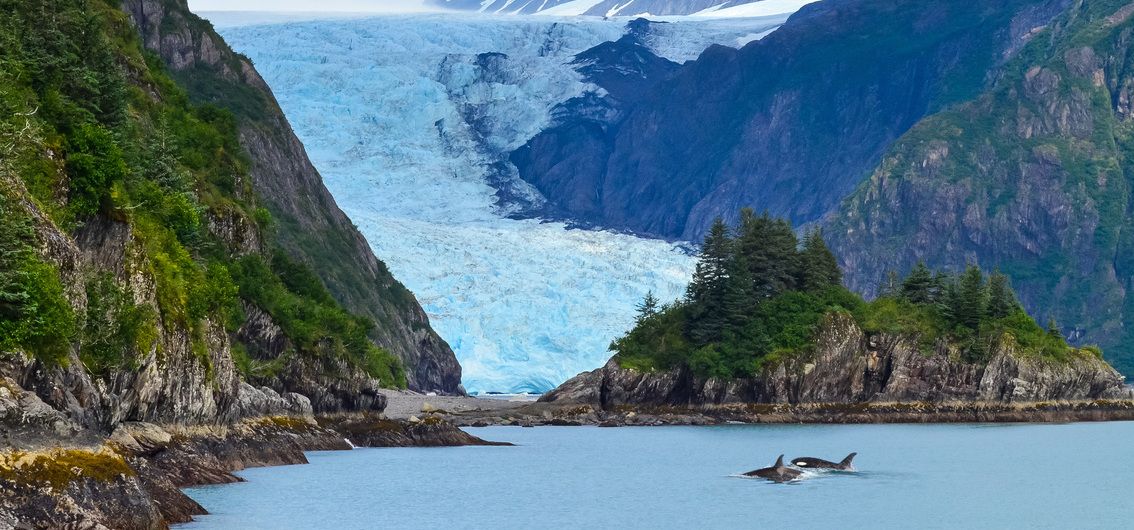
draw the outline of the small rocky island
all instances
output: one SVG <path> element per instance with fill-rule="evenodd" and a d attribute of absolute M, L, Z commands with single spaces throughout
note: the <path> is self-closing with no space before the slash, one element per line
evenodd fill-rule
<path fill-rule="evenodd" d="M 1134 419 L 1134 403 L 1121 375 L 1096 355 L 1084 353 L 1059 362 L 1022 352 L 1016 346 L 1002 345 L 986 363 L 964 362 L 955 348 L 944 345 L 927 355 L 919 349 L 914 337 L 898 335 L 867 335 L 850 316 L 836 314 L 827 316 L 819 329 L 813 354 L 784 362 L 755 377 L 728 379 L 699 376 L 686 365 L 664 370 L 643 370 L 621 366 L 617 356 L 599 369 L 578 375 L 541 397 L 539 402 L 556 405 L 583 404 L 596 410 L 617 412 L 610 420 L 632 424 L 646 421 L 681 422 L 690 419 L 677 411 L 722 421 L 858 423 L 881 422 L 1026 421 L 1070 421 Z M 638 421 L 624 419 L 627 411 L 633 412 Z"/>
<path fill-rule="evenodd" d="M 1103 359 L 1099 348 L 1069 346 L 1054 321 L 1042 328 L 1019 304 L 1006 276 L 997 272 L 987 275 L 974 265 L 959 274 L 932 271 L 921 263 L 904 278 L 890 274 L 876 300 L 868 302 L 842 287 L 839 265 L 818 231 L 808 233 L 800 245 L 789 223 L 744 210 L 738 227 L 728 227 L 719 219 L 706 238 L 696 273 L 684 299 L 662 306 L 650 295 L 643 301 L 635 328 L 611 345 L 616 354 L 604 367 L 575 377 L 541 398 L 544 403 L 583 403 L 602 409 L 668 407 L 750 412 L 758 422 L 760 411 L 798 410 L 799 416 L 786 415 L 787 421 L 978 421 L 1001 418 L 1010 421 L 1131 418 L 1130 394 L 1121 375 Z M 1039 405 L 1050 413 L 1032 416 L 1019 412 Z M 1050 409 L 1066 409 L 1066 415 L 1051 414 Z"/>

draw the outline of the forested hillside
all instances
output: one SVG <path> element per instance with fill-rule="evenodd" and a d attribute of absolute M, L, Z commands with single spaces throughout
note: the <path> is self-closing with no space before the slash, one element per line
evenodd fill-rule
<path fill-rule="evenodd" d="M 316 272 L 284 245 L 287 219 L 278 218 L 255 188 L 259 152 L 250 152 L 237 115 L 216 105 L 194 102 L 173 79 L 160 56 L 145 50 L 130 17 L 111 3 L 91 0 L 6 0 L 0 4 L 0 211 L 0 352 L 3 374 L 88 427 L 109 426 L 123 420 L 205 422 L 257 414 L 265 403 L 322 412 L 384 407 L 378 386 L 405 387 L 404 363 L 370 339 L 376 321 L 343 308 Z M 245 382 L 267 386 L 286 394 L 286 404 Z M 417 305 L 408 294 L 402 304 Z"/>

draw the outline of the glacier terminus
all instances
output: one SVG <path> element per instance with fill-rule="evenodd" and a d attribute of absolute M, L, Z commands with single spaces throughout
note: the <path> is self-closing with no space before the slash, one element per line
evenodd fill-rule
<path fill-rule="evenodd" d="M 250 24 L 256 17 L 206 13 L 235 49 L 249 56 L 268 82 L 334 197 L 396 276 L 417 296 L 437 331 L 450 343 L 464 369 L 463 383 L 469 392 L 543 392 L 580 372 L 600 366 L 609 355 L 608 344 L 632 325 L 636 305 L 649 290 L 663 300 L 679 298 L 694 266 L 688 245 L 602 230 L 576 228 L 564 222 L 515 218 L 513 202 L 539 203 L 539 193 L 508 173 L 506 156 L 550 123 L 552 107 L 594 88 L 571 66 L 575 54 L 624 35 L 627 20 L 544 17 L 493 17 L 462 15 L 410 15 Z M 694 58 L 713 42 L 736 47 L 768 33 L 787 15 L 771 18 L 680 21 L 659 25 L 648 42 L 655 53 L 678 62 Z"/>

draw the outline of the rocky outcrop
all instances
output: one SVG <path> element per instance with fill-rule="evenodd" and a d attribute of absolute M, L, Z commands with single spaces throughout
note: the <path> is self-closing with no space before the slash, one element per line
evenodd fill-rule
<path fill-rule="evenodd" d="M 222 326 L 205 318 L 193 329 L 182 319 L 151 318 L 143 326 L 152 329 L 152 340 L 144 344 L 122 344 L 120 355 L 132 359 L 130 369 L 110 369 L 100 375 L 89 372 L 79 355 L 81 347 L 73 348 L 63 364 L 52 366 L 31 358 L 23 352 L 0 352 L 0 377 L 9 377 L 15 388 L 27 390 L 86 428 L 108 429 L 125 420 L 198 423 L 216 421 L 231 405 L 237 394 L 238 378 L 233 363 L 228 336 Z M 145 243 L 138 238 L 131 225 L 102 217 L 92 218 L 73 235 L 60 230 L 26 194 L 23 184 L 3 173 L 0 185 L 18 196 L 35 224 L 38 240 L 48 243 L 39 251 L 43 258 L 60 270 L 67 302 L 78 312 L 88 311 L 88 290 L 93 280 L 104 277 L 106 288 L 122 292 L 132 306 L 159 308 L 152 257 L 145 253 Z"/>
<path fill-rule="evenodd" d="M 451 423 L 432 415 L 421 418 L 412 418 L 408 420 L 393 420 L 367 415 L 321 416 L 318 421 L 321 426 L 330 428 L 342 434 L 353 444 L 364 447 L 432 447 L 455 446 L 510 446 L 512 443 L 487 441 L 467 433 Z"/>
<path fill-rule="evenodd" d="M 336 204 L 281 111 L 270 90 L 247 58 L 232 51 L 210 25 L 190 12 L 184 0 L 126 0 L 121 4 L 141 34 L 145 46 L 162 58 L 193 99 L 229 108 L 238 116 L 241 142 L 251 157 L 250 186 L 274 217 L 279 242 L 292 256 L 312 266 L 339 303 L 352 312 L 370 317 L 377 323 L 371 338 L 404 361 L 409 387 L 414 390 L 459 393 L 461 368 L 449 346 L 431 329 L 428 318 L 412 294 L 391 275 L 383 263 L 375 257 L 367 242 Z M 240 228 L 238 220 L 220 219 L 210 221 L 210 228 L 227 242 L 232 231 Z M 250 249 L 263 245 L 258 241 L 247 241 L 240 244 Z"/>
<path fill-rule="evenodd" d="M 760 377 L 728 380 L 696 377 L 685 365 L 668 371 L 644 372 L 622 368 L 614 358 L 600 369 L 581 374 L 540 398 L 540 402 L 589 404 L 605 408 L 627 405 L 675 406 L 699 406 L 729 404 L 839 404 L 901 402 L 952 402 L 1003 403 L 1131 398 L 1120 374 L 1093 353 L 1081 352 L 1066 360 L 1046 359 L 1021 353 L 1011 343 L 998 344 L 988 363 L 964 362 L 958 351 L 940 342 L 932 352 L 923 352 L 916 337 L 881 334 L 866 336 L 849 315 L 828 314 L 817 336 L 814 353 L 789 359 L 766 368 Z"/>
<path fill-rule="evenodd" d="M 281 329 L 267 313 L 252 305 L 245 304 L 246 321 L 235 334 L 255 358 L 273 363 L 279 367 L 268 375 L 250 374 L 256 383 L 264 386 L 263 391 L 270 391 L 269 387 L 287 389 L 305 399 L 310 398 L 306 404 L 307 409 L 320 413 L 355 411 L 382 411 L 386 404 L 385 396 L 379 393 L 380 381 L 364 373 L 344 359 L 332 358 L 314 359 L 296 355 L 296 348 Z"/>
<path fill-rule="evenodd" d="M 356 445 L 378 447 L 478 445 L 510 445 L 484 441 L 436 418 L 413 423 L 362 415 L 342 415 L 316 423 L 311 417 L 271 416 L 238 422 L 228 426 L 196 427 L 164 427 L 152 424 L 133 422 L 121 424 L 108 439 L 86 446 L 32 450 L 21 449 L 0 451 L 0 528 L 106 528 L 137 529 L 166 528 L 169 524 L 188 522 L 193 516 L 207 514 L 204 508 L 181 492 L 181 488 L 198 485 L 234 483 L 243 480 L 232 472 L 254 467 L 308 463 L 304 451 L 351 449 L 350 436 Z"/>

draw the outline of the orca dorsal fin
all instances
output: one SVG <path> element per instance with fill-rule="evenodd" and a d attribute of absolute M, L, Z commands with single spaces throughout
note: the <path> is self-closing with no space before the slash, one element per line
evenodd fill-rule
<path fill-rule="evenodd" d="M 840 465 L 845 467 L 850 465 L 853 459 L 857 454 L 856 452 L 852 452 L 845 458 L 840 462 Z"/>
<path fill-rule="evenodd" d="M 784 468 L 783 459 L 783 455 L 781 454 L 775 463 L 774 468 L 779 469 Z"/>

